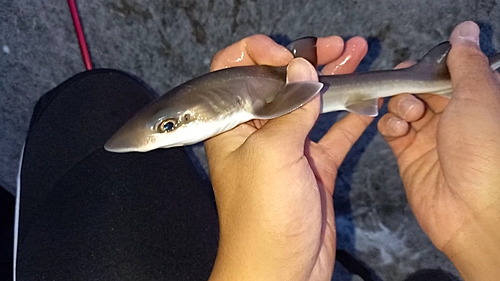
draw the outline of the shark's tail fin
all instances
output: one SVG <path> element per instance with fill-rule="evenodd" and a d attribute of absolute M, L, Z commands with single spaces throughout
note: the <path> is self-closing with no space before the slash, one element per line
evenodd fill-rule
<path fill-rule="evenodd" d="M 311 63 L 315 67 L 317 67 L 317 57 L 316 46 L 317 38 L 312 36 L 308 37 L 303 37 L 293 41 L 286 47 L 296 58 L 301 57 L 305 59 Z"/>

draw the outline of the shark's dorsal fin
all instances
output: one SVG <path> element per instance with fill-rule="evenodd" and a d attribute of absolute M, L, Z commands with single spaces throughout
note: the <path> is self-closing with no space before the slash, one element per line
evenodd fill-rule
<path fill-rule="evenodd" d="M 272 101 L 266 102 L 261 100 L 257 101 L 253 104 L 253 114 L 256 119 L 272 119 L 286 114 L 300 107 L 311 100 L 321 91 L 323 84 L 318 82 L 310 81 L 303 81 L 301 82 L 295 82 L 287 83 L 275 96 Z"/>
<path fill-rule="evenodd" d="M 305 59 L 311 63 L 315 67 L 317 67 L 317 52 L 316 48 L 317 38 L 312 36 L 308 37 L 303 37 L 293 41 L 286 48 L 293 54 L 295 58 L 300 57 Z"/>
<path fill-rule="evenodd" d="M 451 48 L 451 44 L 447 41 L 435 46 L 423 56 L 421 60 L 416 64 L 410 68 L 412 71 L 416 71 L 424 73 L 428 73 L 436 75 L 449 76 L 449 72 L 446 63 L 448 54 Z"/>
<path fill-rule="evenodd" d="M 498 70 L 496 69 L 500 68 L 500 53 L 498 53 L 488 58 L 489 59 L 489 63 L 492 70 Z"/>

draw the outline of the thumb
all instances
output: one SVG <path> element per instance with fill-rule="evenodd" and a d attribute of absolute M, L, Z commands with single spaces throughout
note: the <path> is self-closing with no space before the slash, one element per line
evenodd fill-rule
<path fill-rule="evenodd" d="M 497 146 L 500 139 L 500 125 L 498 121 L 500 117 L 500 88 L 498 79 L 490 68 L 488 60 L 479 47 L 479 28 L 474 22 L 465 22 L 458 25 L 452 33 L 450 39 L 452 46 L 447 62 L 451 76 L 453 90 L 452 97 L 441 117 L 438 132 L 438 139 L 441 143 L 442 151 L 448 151 L 446 155 L 447 163 L 457 164 L 467 162 L 467 167 L 474 167 L 474 171 L 481 171 L 485 174 L 496 174 L 497 165 L 495 164 L 500 157 L 500 151 Z M 463 171 L 465 175 L 470 175 L 471 171 Z M 452 157 L 458 161 L 451 161 Z"/>
<path fill-rule="evenodd" d="M 282 141 L 285 137 L 288 143 L 297 140 L 299 145 L 304 143 L 306 138 L 319 116 L 321 99 L 319 95 L 308 103 L 292 112 L 283 116 L 268 121 L 259 131 L 262 133 L 268 135 L 265 137 L 276 137 Z M 287 82 L 312 81 L 318 81 L 318 77 L 316 69 L 306 60 L 302 58 L 296 58 L 289 63 L 287 70 Z"/>
<path fill-rule="evenodd" d="M 447 60 L 448 67 L 451 75 L 453 91 L 453 99 L 456 98 L 489 103 L 494 99 L 498 99 L 497 94 L 497 82 L 489 65 L 488 59 L 479 48 L 479 35 L 480 31 L 478 26 L 474 22 L 468 21 L 462 23 L 455 27 L 450 38 L 452 47 Z"/>

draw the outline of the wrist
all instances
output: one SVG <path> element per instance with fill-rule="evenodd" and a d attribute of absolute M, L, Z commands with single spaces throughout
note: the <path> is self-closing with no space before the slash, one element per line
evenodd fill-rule
<path fill-rule="evenodd" d="M 496 211 L 482 213 L 471 220 L 458 231 L 453 239 L 445 246 L 443 250 L 453 263 L 466 281 L 473 280 L 498 280 L 500 273 L 500 214 Z"/>
<path fill-rule="evenodd" d="M 268 247 L 262 251 L 258 249 L 264 245 L 250 245 L 227 240 L 221 237 L 218 250 L 217 256 L 209 281 L 228 280 L 242 281 L 243 280 L 266 280 L 270 281 L 277 280 L 308 280 L 303 274 L 308 271 L 295 265 L 289 266 L 297 259 L 280 257 L 269 253 L 274 252 Z M 263 252 L 267 252 L 269 255 L 263 255 Z"/>
<path fill-rule="evenodd" d="M 288 224 L 282 225 L 276 222 L 283 222 L 287 220 L 278 216 L 268 217 L 269 212 L 250 211 L 246 208 L 241 207 L 245 204 L 239 203 L 237 208 L 225 207 L 218 206 L 219 215 L 220 233 L 218 252 L 210 280 L 307 280 L 311 273 L 318 247 L 318 240 L 310 235 L 303 235 L 301 225 L 293 226 Z M 269 225 L 269 221 L 275 222 Z M 258 210 L 264 209 L 259 206 Z"/>

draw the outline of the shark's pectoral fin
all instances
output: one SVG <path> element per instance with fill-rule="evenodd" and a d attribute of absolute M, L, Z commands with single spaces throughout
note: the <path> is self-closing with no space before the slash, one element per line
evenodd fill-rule
<path fill-rule="evenodd" d="M 347 111 L 361 115 L 371 116 L 373 117 L 378 115 L 378 99 L 373 99 L 369 100 L 366 100 L 349 104 L 345 107 Z"/>
<path fill-rule="evenodd" d="M 260 105 L 255 103 L 253 115 L 259 119 L 272 119 L 286 114 L 300 107 L 310 101 L 319 93 L 323 86 L 322 83 L 311 81 L 304 81 L 298 82 L 287 83 L 275 96 L 271 101 Z"/>

